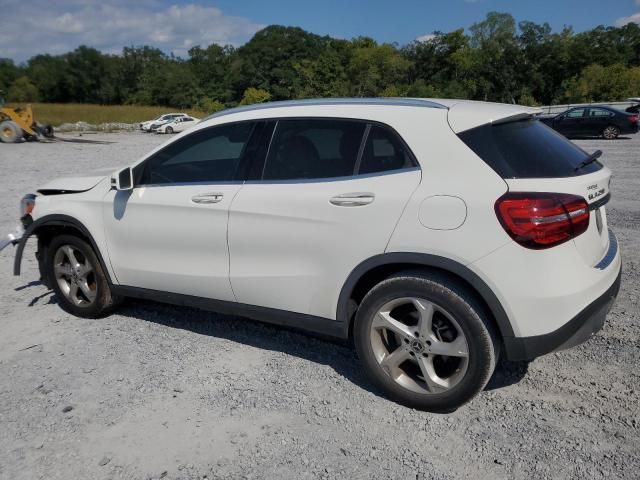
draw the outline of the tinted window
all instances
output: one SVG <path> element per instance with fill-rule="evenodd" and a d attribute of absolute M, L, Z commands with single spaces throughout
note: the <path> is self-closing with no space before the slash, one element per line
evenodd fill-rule
<path fill-rule="evenodd" d="M 263 174 L 264 180 L 284 180 L 329 178 L 353 175 L 365 127 L 364 123 L 356 121 L 328 119 L 301 119 L 297 120 L 282 120 L 278 122 L 273 140 L 270 147 Z"/>
<path fill-rule="evenodd" d="M 145 162 L 139 184 L 156 184 L 202 182 L 230 181 L 234 179 L 239 163 L 253 130 L 253 123 L 242 123 L 201 130 L 172 143 Z"/>
<path fill-rule="evenodd" d="M 593 117 L 609 117 L 614 115 L 613 112 L 607 111 L 609 110 L 599 109 L 590 109 L 590 116 Z"/>
<path fill-rule="evenodd" d="M 576 118 L 583 117 L 584 115 L 584 109 L 577 109 L 567 113 L 566 116 L 569 118 Z"/>
<path fill-rule="evenodd" d="M 481 158 L 503 178 L 547 178 L 572 176 L 590 173 L 602 168 L 600 163 L 594 162 L 576 171 L 575 168 L 589 156 L 582 149 L 536 119 L 483 126 L 460 133 L 459 137 Z"/>
<path fill-rule="evenodd" d="M 368 134 L 358 174 L 364 174 L 396 170 L 415 166 L 414 162 L 401 141 L 396 134 L 387 128 L 373 125 Z"/>

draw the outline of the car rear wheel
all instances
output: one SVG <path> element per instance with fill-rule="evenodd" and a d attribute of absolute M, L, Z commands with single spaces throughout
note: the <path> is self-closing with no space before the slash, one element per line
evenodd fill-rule
<path fill-rule="evenodd" d="M 603 130 L 602 134 L 604 138 L 609 140 L 617 138 L 619 136 L 620 132 L 619 128 L 613 125 L 609 125 Z"/>
<path fill-rule="evenodd" d="M 410 407 L 435 412 L 452 411 L 469 401 L 486 385 L 496 365 L 499 350 L 496 335 L 482 308 L 471 293 L 447 277 L 435 274 L 427 276 L 420 273 L 397 274 L 375 286 L 364 298 L 357 312 L 354 328 L 354 340 L 357 352 L 370 378 L 392 399 Z"/>
<path fill-rule="evenodd" d="M 48 284 L 52 286 L 61 308 L 67 312 L 79 317 L 96 318 L 107 315 L 121 302 L 121 298 L 112 294 L 105 274 L 91 246 L 81 238 L 70 235 L 61 235 L 53 239 L 47 249 L 46 270 L 48 277 Z"/>

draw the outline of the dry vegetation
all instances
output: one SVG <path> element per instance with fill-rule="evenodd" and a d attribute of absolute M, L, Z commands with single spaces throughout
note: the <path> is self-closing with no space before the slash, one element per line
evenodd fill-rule
<path fill-rule="evenodd" d="M 155 118 L 162 114 L 175 111 L 182 112 L 183 110 L 167 107 L 125 105 L 109 106 L 86 104 L 66 104 L 44 103 L 32 103 L 36 119 L 40 122 L 57 126 L 64 123 L 73 123 L 81 121 L 96 125 L 104 123 L 135 123 Z M 183 111 L 198 118 L 203 118 L 208 113 L 192 110 Z"/>

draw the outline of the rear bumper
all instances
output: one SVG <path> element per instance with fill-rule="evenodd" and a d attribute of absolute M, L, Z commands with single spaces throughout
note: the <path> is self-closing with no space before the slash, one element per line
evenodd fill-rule
<path fill-rule="evenodd" d="M 615 300 L 619 291 L 621 280 L 621 270 L 620 268 L 616 279 L 607 291 L 589 305 L 568 322 L 556 330 L 546 334 L 527 337 L 512 337 L 504 339 L 504 347 L 507 358 L 512 361 L 525 360 L 531 360 L 540 356 L 556 351 L 567 349 L 585 342 L 594 334 L 602 329 L 607 315 Z"/>

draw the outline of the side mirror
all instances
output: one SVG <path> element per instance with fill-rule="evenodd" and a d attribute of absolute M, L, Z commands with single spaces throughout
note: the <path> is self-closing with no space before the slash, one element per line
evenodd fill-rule
<path fill-rule="evenodd" d="M 119 191 L 125 191 L 133 189 L 133 173 L 132 168 L 128 167 L 123 169 L 116 173 L 114 177 L 112 177 L 111 182 L 112 187 Z"/>

